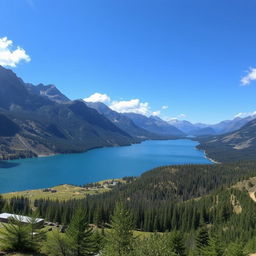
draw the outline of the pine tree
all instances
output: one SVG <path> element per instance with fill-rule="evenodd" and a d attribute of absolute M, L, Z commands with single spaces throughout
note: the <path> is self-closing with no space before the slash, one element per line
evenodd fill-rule
<path fill-rule="evenodd" d="M 232 243 L 228 246 L 227 251 L 225 254 L 225 256 L 245 256 L 248 255 L 244 252 L 243 247 L 241 244 L 237 243 Z"/>
<path fill-rule="evenodd" d="M 103 255 L 106 256 L 122 256 L 126 255 L 132 251 L 133 250 L 133 246 L 134 240 L 132 229 L 133 229 L 133 222 L 132 217 L 130 213 L 121 203 L 117 203 L 117 204 L 114 211 L 111 222 L 111 229 L 106 235 L 106 245 L 103 251 Z"/>
<path fill-rule="evenodd" d="M 12 217 L 14 218 L 10 218 L 8 224 L 2 224 L 3 228 L 3 229 L 0 230 L 0 239 L 1 249 L 5 251 L 20 252 L 27 252 L 34 251 L 35 247 L 33 242 L 31 238 L 31 231 L 29 225 L 24 225 L 18 217 Z"/>
<path fill-rule="evenodd" d="M 96 253 L 97 247 L 93 238 L 93 232 L 92 228 L 89 227 L 85 210 L 80 207 L 75 213 L 68 228 L 66 233 L 73 253 L 72 255 L 79 256 L 86 256 L 93 255 Z"/>
<path fill-rule="evenodd" d="M 184 243 L 182 234 L 180 232 L 176 231 L 171 234 L 171 246 L 172 250 L 176 255 L 180 256 L 184 256 L 186 255 L 185 250 L 185 245 Z"/>
<path fill-rule="evenodd" d="M 215 236 L 211 238 L 209 242 L 209 245 L 205 247 L 201 250 L 203 256 L 223 256 L 224 254 L 224 250 L 222 246 L 222 244 L 216 236 Z"/>
<path fill-rule="evenodd" d="M 209 245 L 209 236 L 208 231 L 206 227 L 202 227 L 199 231 L 196 237 L 196 246 L 197 250 L 200 250 Z"/>
<path fill-rule="evenodd" d="M 49 234 L 46 241 L 43 245 L 41 251 L 44 254 L 50 256 L 72 256 L 69 242 L 66 235 L 65 234 L 61 234 L 59 231 L 55 230 Z"/>

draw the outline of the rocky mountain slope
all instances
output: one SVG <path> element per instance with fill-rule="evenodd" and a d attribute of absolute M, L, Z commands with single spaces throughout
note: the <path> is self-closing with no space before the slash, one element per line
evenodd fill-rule
<path fill-rule="evenodd" d="M 39 95 L 47 98 L 53 101 L 61 103 L 62 102 L 67 102 L 71 100 L 69 99 L 57 89 L 55 85 L 47 85 L 39 84 L 35 86 L 35 85 L 29 83 L 25 83 L 27 84 L 24 84 L 30 93 L 37 95 Z"/>
<path fill-rule="evenodd" d="M 130 144 L 137 141 L 124 131 L 119 128 L 106 118 L 95 110 L 89 107 L 82 101 L 69 101 L 66 97 L 61 95 L 51 86 L 37 86 L 34 88 L 26 84 L 10 70 L 0 67 L 0 120 L 1 124 L 0 137 L 0 159 L 46 155 L 58 153 L 79 152 L 92 148 L 105 146 L 124 145 Z M 49 91 L 53 90 L 53 95 L 58 93 L 58 97 L 53 97 Z"/>

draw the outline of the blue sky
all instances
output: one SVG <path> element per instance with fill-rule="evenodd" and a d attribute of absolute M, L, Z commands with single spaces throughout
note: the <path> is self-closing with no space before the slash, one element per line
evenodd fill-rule
<path fill-rule="evenodd" d="M 95 93 L 106 94 L 103 98 L 117 110 L 124 111 L 127 105 L 149 113 L 161 111 L 160 115 L 165 118 L 178 117 L 194 122 L 214 123 L 221 120 L 233 118 L 238 113 L 255 111 L 256 81 L 256 32 L 256 0 L 250 0 L 109 0 L 0 0 L 0 38 L 6 37 L 14 43 L 8 46 L 10 51 L 14 51 L 18 45 L 26 52 L 27 58 L 11 68 L 27 82 L 54 84 L 71 99 L 86 98 Z M 244 87 L 240 81 L 245 76 L 244 83 Z"/>

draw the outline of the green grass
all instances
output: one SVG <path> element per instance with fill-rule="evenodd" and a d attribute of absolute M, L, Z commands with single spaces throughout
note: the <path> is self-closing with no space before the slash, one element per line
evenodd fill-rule
<path fill-rule="evenodd" d="M 70 185 L 64 184 L 65 185 L 61 185 L 50 188 L 52 189 L 58 191 L 54 193 L 50 192 L 43 192 L 43 189 L 14 192 L 2 194 L 3 198 L 5 199 L 9 199 L 15 197 L 24 197 L 29 199 L 33 202 L 36 199 L 43 199 L 58 200 L 62 201 L 72 199 L 81 199 L 85 197 L 89 194 L 92 195 L 92 194 L 103 193 L 108 191 L 112 188 L 105 187 L 99 188 L 85 188 L 77 186 Z M 102 186 L 104 182 L 108 181 L 112 181 L 112 179 L 110 180 L 106 180 L 98 182 Z M 114 180 L 120 182 L 124 183 L 125 181 L 121 179 L 116 179 Z"/>
<path fill-rule="evenodd" d="M 109 190 L 108 188 L 90 189 L 88 189 L 76 186 L 70 185 L 64 184 L 66 185 L 61 185 L 54 187 L 51 188 L 55 190 L 58 191 L 54 193 L 50 192 L 43 192 L 43 189 L 14 192 L 3 194 L 2 195 L 4 199 L 9 199 L 13 197 L 22 197 L 29 198 L 32 202 L 36 199 L 44 199 L 59 200 L 80 199 L 81 199 L 87 196 L 85 195 L 92 194 L 102 193 Z"/>

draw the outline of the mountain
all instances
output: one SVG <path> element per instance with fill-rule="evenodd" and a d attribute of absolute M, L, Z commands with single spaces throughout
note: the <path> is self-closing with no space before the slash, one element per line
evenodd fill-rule
<path fill-rule="evenodd" d="M 205 150 L 209 157 L 221 162 L 227 162 L 245 160 L 256 160 L 256 118 L 245 125 L 237 131 L 226 134 L 203 139 L 199 139 L 200 144 L 197 148 Z"/>
<path fill-rule="evenodd" d="M 42 97 L 40 97 L 36 95 L 31 95 L 26 88 L 25 83 L 21 80 L 23 79 L 18 78 L 15 73 L 10 70 L 4 68 L 0 66 L 0 108 L 6 109 L 11 111 L 14 110 L 22 109 L 27 110 L 34 110 L 42 106 L 43 105 L 48 103 L 48 100 Z"/>
<path fill-rule="evenodd" d="M 167 122 L 156 116 L 152 116 L 148 117 L 140 114 L 132 113 L 124 113 L 125 116 L 129 118 L 138 126 L 152 133 L 158 134 L 167 137 L 165 138 L 182 137 L 186 135 L 181 131 Z"/>
<path fill-rule="evenodd" d="M 202 136 L 211 135 L 215 135 L 216 133 L 214 129 L 204 124 L 199 123 L 197 124 L 192 124 L 191 122 L 184 120 L 183 120 L 174 119 L 167 122 L 177 128 L 183 132 L 187 135 L 192 136 Z"/>
<path fill-rule="evenodd" d="M 252 116 L 250 116 L 243 118 L 238 117 L 233 119 L 234 120 L 229 120 L 223 121 L 217 124 L 211 126 L 216 132 L 218 134 L 222 134 L 229 133 L 235 131 L 239 129 L 249 122 L 256 118 L 255 114 L 254 116 L 253 114 Z"/>
<path fill-rule="evenodd" d="M 197 137 L 206 136 L 211 136 L 216 134 L 216 131 L 211 127 L 206 127 L 204 128 L 200 128 L 196 130 L 195 130 L 190 134 Z"/>
<path fill-rule="evenodd" d="M 198 129 L 195 126 L 195 125 L 188 121 L 184 120 L 173 119 L 167 122 L 169 123 L 169 124 L 177 128 L 183 132 L 188 135 L 192 135 L 192 133 L 196 130 Z"/>
<path fill-rule="evenodd" d="M 25 84 L 25 85 L 28 91 L 33 94 L 42 96 L 47 98 L 53 101 L 61 103 L 62 102 L 67 102 L 71 100 L 69 99 L 56 88 L 56 86 L 52 85 L 47 85 L 39 84 L 35 86 L 35 85 L 28 83 Z"/>
<path fill-rule="evenodd" d="M 107 118 L 118 127 L 133 137 L 140 139 L 138 140 L 153 139 L 158 138 L 160 137 L 148 131 L 137 126 L 131 119 L 127 117 L 123 114 L 114 111 L 107 106 L 103 103 L 99 102 L 86 102 L 87 106 L 96 110 Z"/>
<path fill-rule="evenodd" d="M 213 125 L 209 124 L 197 123 L 193 124 L 185 120 L 180 120 L 174 119 L 169 121 L 168 123 L 174 126 L 179 129 L 183 132 L 188 135 L 199 136 L 223 134 L 229 133 L 235 131 L 239 129 L 252 120 L 256 118 L 256 116 L 252 115 L 244 118 L 237 117 L 232 120 L 226 120 Z"/>
<path fill-rule="evenodd" d="M 0 133 L 0 159 L 4 159 L 22 157 L 28 157 L 60 153 L 81 152 L 93 148 L 105 146 L 126 145 L 137 141 L 133 137 L 118 127 L 94 109 L 90 108 L 82 101 L 70 101 L 56 89 L 51 86 L 47 86 L 39 85 L 34 88 L 30 85 L 26 84 L 11 71 L 0 66 L 0 122 L 1 126 Z"/>

